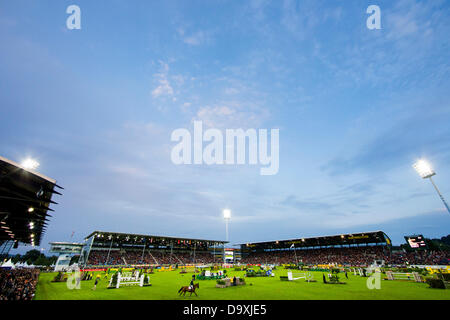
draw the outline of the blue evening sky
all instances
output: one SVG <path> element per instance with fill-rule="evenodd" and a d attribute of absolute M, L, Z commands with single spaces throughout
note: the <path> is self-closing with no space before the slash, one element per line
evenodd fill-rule
<path fill-rule="evenodd" d="M 55 196 L 54 213 L 41 245 L 46 248 L 49 241 L 80 241 L 92 231 L 97 230 L 215 239 L 225 239 L 225 227 L 221 212 L 224 207 L 231 208 L 230 239 L 233 243 L 382 230 L 397 244 L 403 243 L 403 235 L 421 233 L 428 237 L 440 237 L 449 233 L 450 216 L 430 183 L 421 179 L 411 166 L 421 156 L 430 161 L 437 173 L 435 182 L 450 201 L 450 2 L 439 0 L 367 1 L 363 0 L 207 1 L 70 0 L 1 1 L 0 5 L 0 155 L 18 162 L 29 156 L 40 161 L 39 171 L 55 179 L 65 188 L 63 196 Z M 207 128 L 280 128 L 280 167 L 277 176 L 260 176 L 260 165 L 174 165 L 171 161 L 171 132 L 178 128 L 192 129 L 193 120 L 202 120 Z M 66 8 L 73 3 L 81 7 L 81 30 L 68 30 Z M 366 28 L 367 7 L 372 4 L 381 7 L 381 31 Z"/>

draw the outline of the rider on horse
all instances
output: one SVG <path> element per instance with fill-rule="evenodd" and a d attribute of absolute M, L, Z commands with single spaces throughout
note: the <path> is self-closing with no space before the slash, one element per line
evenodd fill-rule
<path fill-rule="evenodd" d="M 192 289 L 194 286 L 195 275 L 193 275 L 189 285 L 189 290 L 193 290 Z"/>

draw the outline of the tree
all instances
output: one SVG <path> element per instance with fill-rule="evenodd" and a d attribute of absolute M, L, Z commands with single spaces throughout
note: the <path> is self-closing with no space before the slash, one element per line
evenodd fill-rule
<path fill-rule="evenodd" d="M 15 264 L 21 261 L 22 257 L 20 254 L 16 254 L 15 256 L 11 258 L 13 263 Z"/>
<path fill-rule="evenodd" d="M 33 249 L 34 250 L 30 250 L 23 255 L 21 261 L 25 261 L 29 263 L 29 264 L 31 263 L 35 264 L 33 263 L 41 256 L 41 252 L 39 250 Z"/>
<path fill-rule="evenodd" d="M 448 236 L 444 236 L 441 238 L 441 242 L 445 244 L 449 247 L 450 247 L 450 235 L 446 235 Z"/>
<path fill-rule="evenodd" d="M 34 265 L 43 266 L 49 266 L 50 264 L 50 260 L 48 259 L 43 255 L 42 255 L 36 259 L 33 263 Z"/>

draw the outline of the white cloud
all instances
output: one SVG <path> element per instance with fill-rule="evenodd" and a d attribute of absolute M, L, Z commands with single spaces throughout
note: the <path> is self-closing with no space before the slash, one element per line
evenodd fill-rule
<path fill-rule="evenodd" d="M 209 37 L 204 31 L 198 31 L 196 32 L 183 38 L 183 42 L 190 45 L 199 45 L 208 41 Z"/>
<path fill-rule="evenodd" d="M 174 94 L 174 90 L 169 81 L 168 78 L 169 67 L 167 63 L 160 61 L 161 67 L 161 71 L 155 75 L 158 80 L 159 85 L 152 91 L 152 95 L 154 98 L 158 98 L 158 97 L 167 95 L 168 96 L 173 96 Z"/>
<path fill-rule="evenodd" d="M 186 102 L 182 104 L 181 109 L 183 112 L 187 112 L 190 108 L 192 104 L 193 103 L 187 102 Z"/>
<path fill-rule="evenodd" d="M 316 1 L 306 1 L 301 3 L 291 0 L 285 0 L 283 3 L 283 9 L 281 23 L 289 32 L 299 39 L 302 40 L 314 34 L 314 30 L 320 23 L 321 17 L 325 14 L 317 10 Z"/>
<path fill-rule="evenodd" d="M 268 118 L 269 112 L 266 108 L 250 103 L 246 103 L 234 101 L 232 102 L 226 102 L 211 106 L 206 106 L 199 108 L 193 120 L 199 120 L 203 121 L 204 126 L 218 128 L 255 128 L 260 127 L 263 122 Z"/>
<path fill-rule="evenodd" d="M 160 79 L 159 82 L 160 83 L 159 86 L 152 91 L 152 96 L 156 98 L 163 95 L 173 95 L 174 93 L 173 89 L 167 79 Z"/>
<path fill-rule="evenodd" d="M 225 90 L 225 94 L 229 95 L 233 95 L 239 93 L 239 90 L 235 88 L 226 88 Z"/>
<path fill-rule="evenodd" d="M 396 40 L 405 37 L 416 34 L 419 30 L 423 31 L 429 27 L 424 20 L 429 18 L 429 14 L 430 8 L 414 1 L 406 1 L 399 1 L 393 11 L 386 14 L 386 24 L 389 31 L 386 38 Z"/>

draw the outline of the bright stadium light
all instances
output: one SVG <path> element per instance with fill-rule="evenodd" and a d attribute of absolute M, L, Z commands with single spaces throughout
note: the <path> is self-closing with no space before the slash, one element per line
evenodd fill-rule
<path fill-rule="evenodd" d="M 40 165 L 36 160 L 29 158 L 28 158 L 23 161 L 22 162 L 21 164 L 24 169 L 31 170 L 35 170 Z"/>
<path fill-rule="evenodd" d="M 223 212 L 224 219 L 230 219 L 231 217 L 231 211 L 228 209 L 224 209 Z"/>
<path fill-rule="evenodd" d="M 430 179 L 430 181 L 434 187 L 445 206 L 448 212 L 450 213 L 450 209 L 439 189 L 437 187 L 432 178 L 432 176 L 436 175 L 436 174 L 429 163 L 425 160 L 421 159 L 415 162 L 413 166 L 413 167 L 423 179 Z"/>
<path fill-rule="evenodd" d="M 432 168 L 431 166 L 426 160 L 420 159 L 413 165 L 414 168 L 423 179 L 432 177 L 435 173 Z"/>

